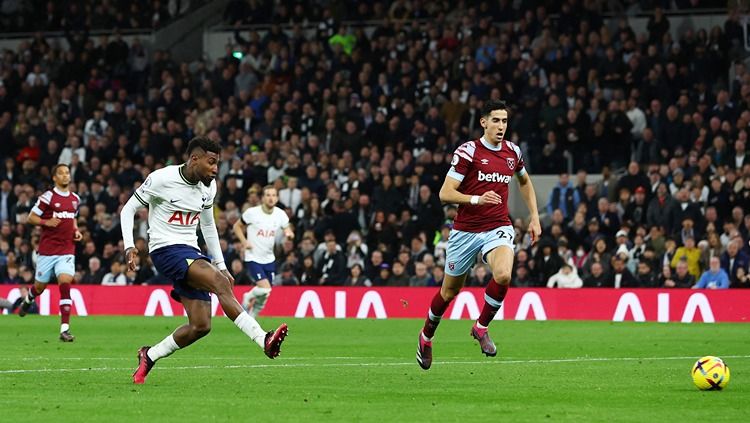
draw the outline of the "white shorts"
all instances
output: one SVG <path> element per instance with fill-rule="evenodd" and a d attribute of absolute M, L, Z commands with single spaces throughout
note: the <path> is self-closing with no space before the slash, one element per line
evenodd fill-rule
<path fill-rule="evenodd" d="M 447 245 L 445 273 L 452 276 L 460 276 L 468 272 L 475 263 L 477 253 L 481 251 L 482 255 L 482 261 L 486 263 L 486 257 L 489 252 L 500 246 L 506 246 L 514 251 L 515 228 L 511 225 L 505 225 L 489 231 L 476 233 L 456 230 L 451 230 Z"/>
<path fill-rule="evenodd" d="M 67 274 L 71 276 L 75 276 L 75 256 L 71 254 L 72 255 L 55 255 L 49 256 L 39 255 L 37 259 L 37 263 L 35 276 L 35 280 L 44 283 L 49 283 L 52 278 L 57 277 L 61 274 Z"/>

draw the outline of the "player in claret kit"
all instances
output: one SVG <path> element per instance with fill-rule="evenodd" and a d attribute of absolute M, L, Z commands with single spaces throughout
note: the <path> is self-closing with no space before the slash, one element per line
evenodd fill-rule
<path fill-rule="evenodd" d="M 26 315 L 36 297 L 42 294 L 51 279 L 56 279 L 60 294 L 59 304 L 61 317 L 60 340 L 64 342 L 73 342 L 75 338 L 69 331 L 69 325 L 72 302 L 69 289 L 75 273 L 75 243 L 83 238 L 76 221 L 80 198 L 68 189 L 71 179 L 70 170 L 67 164 L 58 164 L 52 170 L 54 188 L 43 193 L 39 198 L 29 214 L 28 222 L 41 227 L 41 235 L 39 243 L 34 286 L 29 287 L 28 294 L 22 301 L 19 311 L 21 317 Z"/>
<path fill-rule="evenodd" d="M 274 249 L 277 230 L 283 230 L 286 239 L 294 239 L 294 233 L 289 226 L 289 219 L 286 213 L 276 206 L 278 202 L 278 191 L 270 185 L 263 188 L 262 193 L 261 205 L 249 208 L 243 212 L 241 217 L 233 226 L 234 233 L 245 248 L 245 260 L 247 271 L 255 286 L 243 296 L 243 305 L 253 317 L 257 317 L 264 307 L 271 292 L 271 285 L 276 272 Z"/>
<path fill-rule="evenodd" d="M 488 356 L 496 356 L 497 350 L 488 333 L 488 326 L 501 306 L 509 287 L 514 259 L 514 228 L 510 219 L 507 205 L 509 184 L 513 175 L 517 176 L 521 193 L 530 212 L 529 231 L 533 243 L 540 237 L 541 231 L 534 188 L 524 166 L 524 161 L 519 147 L 504 138 L 508 125 L 508 108 L 504 102 L 491 100 L 483 106 L 479 122 L 484 129 L 484 135 L 480 139 L 463 143 L 454 152 L 451 165 L 439 194 L 442 203 L 459 204 L 458 212 L 449 236 L 446 255 L 445 277 L 441 287 L 432 300 L 424 326 L 420 332 L 416 357 L 419 365 L 425 370 L 430 368 L 432 361 L 432 339 L 442 316 L 450 303 L 463 286 L 468 272 L 475 263 L 477 255 L 480 251 L 482 260 L 490 265 L 493 276 L 485 290 L 485 302 L 479 318 L 472 327 L 471 334 L 480 343 L 481 351 Z"/>
<path fill-rule="evenodd" d="M 170 166 L 154 171 L 133 194 L 121 211 L 121 224 L 127 264 L 131 270 L 135 268 L 138 251 L 134 246 L 133 235 L 134 214 L 141 207 L 148 207 L 149 249 L 152 261 L 160 274 L 170 279 L 173 284 L 172 297 L 183 304 L 189 321 L 153 347 L 144 346 L 138 352 L 139 365 L 133 376 L 134 383 L 142 384 L 156 361 L 171 354 L 178 349 L 186 347 L 209 333 L 211 326 L 211 301 L 209 293 L 215 293 L 225 314 L 244 333 L 261 347 L 269 358 L 278 357 L 282 343 L 287 334 L 287 324 L 282 324 L 275 331 L 265 332 L 253 317 L 246 313 L 233 294 L 232 287 L 234 279 L 225 265 L 213 216 L 213 204 L 217 189 L 215 178 L 218 172 L 220 146 L 216 142 L 204 137 L 196 137 L 189 142 L 187 149 L 188 160 L 185 164 Z M 196 231 L 199 224 L 213 262 L 199 251 Z"/>

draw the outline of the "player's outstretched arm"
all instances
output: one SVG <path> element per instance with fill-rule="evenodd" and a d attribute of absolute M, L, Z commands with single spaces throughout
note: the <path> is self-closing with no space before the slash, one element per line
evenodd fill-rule
<path fill-rule="evenodd" d="M 136 266 L 136 264 L 134 259 L 138 252 L 134 245 L 133 233 L 134 225 L 134 216 L 138 209 L 146 206 L 133 194 L 123 207 L 120 214 L 121 229 L 127 264 L 129 270 L 134 271 Z"/>
<path fill-rule="evenodd" d="M 517 174 L 521 194 L 529 210 L 530 217 L 529 222 L 529 232 L 531 237 L 532 245 L 537 242 L 541 234 L 541 228 L 535 192 L 534 188 L 528 173 L 524 172 L 523 174 Z"/>
<path fill-rule="evenodd" d="M 463 194 L 457 190 L 462 182 L 449 176 L 447 176 L 440 190 L 439 195 L 441 202 L 448 204 L 470 204 L 475 205 L 498 204 L 502 201 L 500 195 L 495 192 L 490 190 L 480 195 L 471 195 Z"/>

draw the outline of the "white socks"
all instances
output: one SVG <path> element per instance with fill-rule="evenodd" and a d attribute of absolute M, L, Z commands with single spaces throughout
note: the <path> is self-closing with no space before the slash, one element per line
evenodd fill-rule
<path fill-rule="evenodd" d="M 69 324 L 65 323 L 62 323 L 61 326 L 60 332 L 62 333 L 68 331 L 69 329 Z"/>
<path fill-rule="evenodd" d="M 251 295 L 255 297 L 255 301 L 253 305 L 252 310 L 248 310 L 248 312 L 253 318 L 257 318 L 257 317 L 265 306 L 272 289 L 268 288 L 259 287 L 255 286 L 249 293 Z"/>
<path fill-rule="evenodd" d="M 172 334 L 171 334 L 154 346 L 149 349 L 147 353 L 148 357 L 154 362 L 155 362 L 161 358 L 167 357 L 180 348 L 175 342 Z"/>
<path fill-rule="evenodd" d="M 248 314 L 243 312 L 234 320 L 234 324 L 263 349 L 265 346 L 265 339 L 266 333 L 254 318 Z"/>

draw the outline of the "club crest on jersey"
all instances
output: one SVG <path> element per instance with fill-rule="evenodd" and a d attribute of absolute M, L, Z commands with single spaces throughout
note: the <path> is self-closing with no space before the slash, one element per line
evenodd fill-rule
<path fill-rule="evenodd" d="M 510 170 L 514 170 L 515 166 L 515 159 L 511 158 L 506 158 L 507 164 Z"/>
<path fill-rule="evenodd" d="M 450 270 L 454 270 L 455 268 L 455 262 L 452 262 L 452 261 L 448 263 L 448 266 Z"/>
<path fill-rule="evenodd" d="M 55 205 L 54 206 L 57 208 L 58 208 L 62 205 L 58 202 L 57 202 L 53 204 Z"/>
<path fill-rule="evenodd" d="M 78 208 L 78 202 L 76 201 L 72 201 L 72 204 L 73 208 Z"/>

